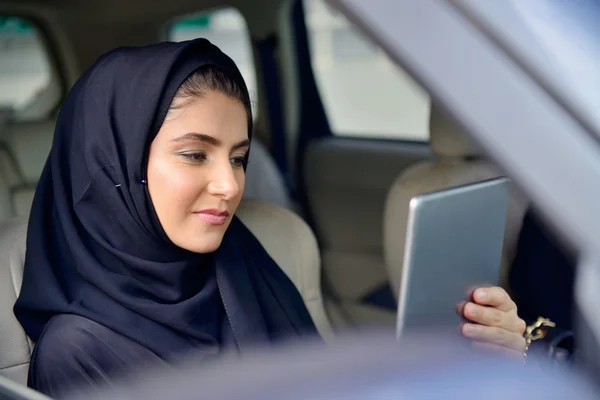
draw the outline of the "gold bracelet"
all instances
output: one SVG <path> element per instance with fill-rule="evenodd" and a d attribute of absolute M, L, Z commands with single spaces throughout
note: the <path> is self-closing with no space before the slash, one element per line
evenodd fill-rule
<path fill-rule="evenodd" d="M 540 340 L 544 338 L 547 334 L 547 330 L 541 328 L 544 327 L 556 327 L 556 324 L 550 320 L 539 316 L 536 322 L 526 327 L 524 337 L 526 341 L 524 352 L 523 351 L 524 363 L 527 359 L 527 355 L 531 342 L 536 340 Z"/>

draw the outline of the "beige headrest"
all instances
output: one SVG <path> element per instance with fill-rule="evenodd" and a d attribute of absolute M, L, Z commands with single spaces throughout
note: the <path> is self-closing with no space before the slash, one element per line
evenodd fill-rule
<path fill-rule="evenodd" d="M 481 149 L 468 134 L 444 108 L 432 101 L 431 107 L 430 122 L 430 142 L 431 148 L 434 154 L 440 157 L 459 157 L 463 158 L 470 157 L 478 157 L 482 155 Z"/>

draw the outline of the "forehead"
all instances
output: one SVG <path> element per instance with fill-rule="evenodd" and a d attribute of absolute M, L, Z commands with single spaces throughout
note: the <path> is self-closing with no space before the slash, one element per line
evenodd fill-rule
<path fill-rule="evenodd" d="M 184 137 L 189 133 L 198 133 L 215 137 L 224 142 L 238 142 L 248 138 L 248 116 L 243 104 L 238 100 L 218 92 L 211 91 L 201 97 L 182 100 L 175 99 L 173 103 L 176 107 L 170 110 L 156 138 L 171 140 Z"/>

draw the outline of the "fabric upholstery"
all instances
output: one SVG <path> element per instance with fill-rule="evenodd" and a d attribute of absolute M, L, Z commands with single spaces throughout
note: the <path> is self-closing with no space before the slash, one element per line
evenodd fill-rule
<path fill-rule="evenodd" d="M 458 158 L 477 157 L 482 156 L 482 151 L 476 142 L 464 130 L 447 111 L 434 102 L 431 106 L 430 123 L 430 143 L 433 153 L 440 157 L 454 157 Z"/>
<path fill-rule="evenodd" d="M 23 384 L 26 382 L 30 351 L 29 343 L 25 333 L 13 313 L 13 306 L 20 290 L 25 252 L 26 222 L 22 219 L 11 219 L 0 223 L 0 374 Z"/>

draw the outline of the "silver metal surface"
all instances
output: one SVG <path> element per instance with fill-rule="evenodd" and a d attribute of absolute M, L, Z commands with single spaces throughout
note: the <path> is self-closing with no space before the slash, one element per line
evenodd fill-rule
<path fill-rule="evenodd" d="M 459 302 L 470 300 L 470 292 L 476 287 L 487 285 L 498 285 L 510 189 L 510 181 L 506 178 L 497 178 L 485 181 L 425 194 L 413 198 L 410 203 L 403 267 L 400 285 L 397 325 L 397 336 L 402 336 L 405 331 L 419 329 L 425 326 L 434 326 L 437 330 L 446 328 L 457 333 L 461 320 L 454 309 Z"/>

